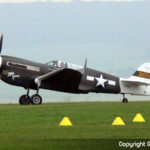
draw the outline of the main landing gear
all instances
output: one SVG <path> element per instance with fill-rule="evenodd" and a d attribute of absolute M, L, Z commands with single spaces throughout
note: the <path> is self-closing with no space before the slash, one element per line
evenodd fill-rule
<path fill-rule="evenodd" d="M 19 99 L 19 104 L 22 105 L 29 105 L 30 103 L 34 105 L 38 105 L 42 104 L 42 97 L 38 94 L 39 90 L 38 88 L 37 93 L 30 97 L 29 94 L 29 90 L 28 88 L 27 93 L 26 95 L 22 95 Z"/>
<path fill-rule="evenodd" d="M 122 102 L 124 103 L 128 103 L 128 100 L 125 96 L 125 94 L 123 94 L 123 98 Z"/>

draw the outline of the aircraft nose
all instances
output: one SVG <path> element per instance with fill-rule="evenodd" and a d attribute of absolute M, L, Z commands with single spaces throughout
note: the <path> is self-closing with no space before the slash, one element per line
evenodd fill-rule
<path fill-rule="evenodd" d="M 0 55 L 0 69 L 2 65 L 2 57 Z"/>

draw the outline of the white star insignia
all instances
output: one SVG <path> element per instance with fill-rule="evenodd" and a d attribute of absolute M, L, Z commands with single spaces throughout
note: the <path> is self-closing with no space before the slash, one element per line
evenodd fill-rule
<path fill-rule="evenodd" d="M 97 86 L 101 85 L 104 89 L 105 87 L 104 83 L 108 81 L 109 80 L 104 79 L 102 73 L 100 77 L 101 78 L 95 78 L 97 81 L 97 85 L 95 86 Z"/>

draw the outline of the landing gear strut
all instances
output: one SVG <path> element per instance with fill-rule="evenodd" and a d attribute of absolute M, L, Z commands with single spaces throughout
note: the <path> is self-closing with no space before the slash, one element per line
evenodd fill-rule
<path fill-rule="evenodd" d="M 123 98 L 122 102 L 124 103 L 128 103 L 128 100 L 125 96 L 125 94 L 123 94 Z"/>
<path fill-rule="evenodd" d="M 27 90 L 27 94 L 26 95 L 22 95 L 19 99 L 19 104 L 22 105 L 29 105 L 30 103 L 34 105 L 37 105 L 42 104 L 42 97 L 38 94 L 39 90 L 39 88 L 37 89 L 37 93 L 32 96 L 31 97 L 30 99 L 29 93 L 29 89 Z"/>

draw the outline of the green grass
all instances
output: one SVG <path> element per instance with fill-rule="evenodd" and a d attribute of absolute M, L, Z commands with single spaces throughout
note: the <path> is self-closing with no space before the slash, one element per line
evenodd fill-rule
<path fill-rule="evenodd" d="M 30 105 L 31 106 L 9 105 L 0 105 L 0 149 L 21 149 L 19 150 L 28 149 L 45 149 L 50 149 L 50 145 L 54 150 L 58 143 L 64 148 L 65 141 L 61 142 L 61 139 L 67 140 L 78 139 L 150 139 L 150 102 L 131 102 L 127 104 L 123 104 L 120 102 L 95 102 L 87 103 L 52 103 L 44 104 L 40 106 L 36 106 Z M 61 120 L 65 116 L 69 117 L 74 126 L 71 127 L 62 127 L 58 126 Z M 111 125 L 113 121 L 117 116 L 121 117 L 125 121 L 126 126 L 113 126 Z M 137 113 L 141 113 L 146 121 L 146 123 L 133 123 L 132 121 Z M 55 144 L 50 144 L 53 140 Z"/>

